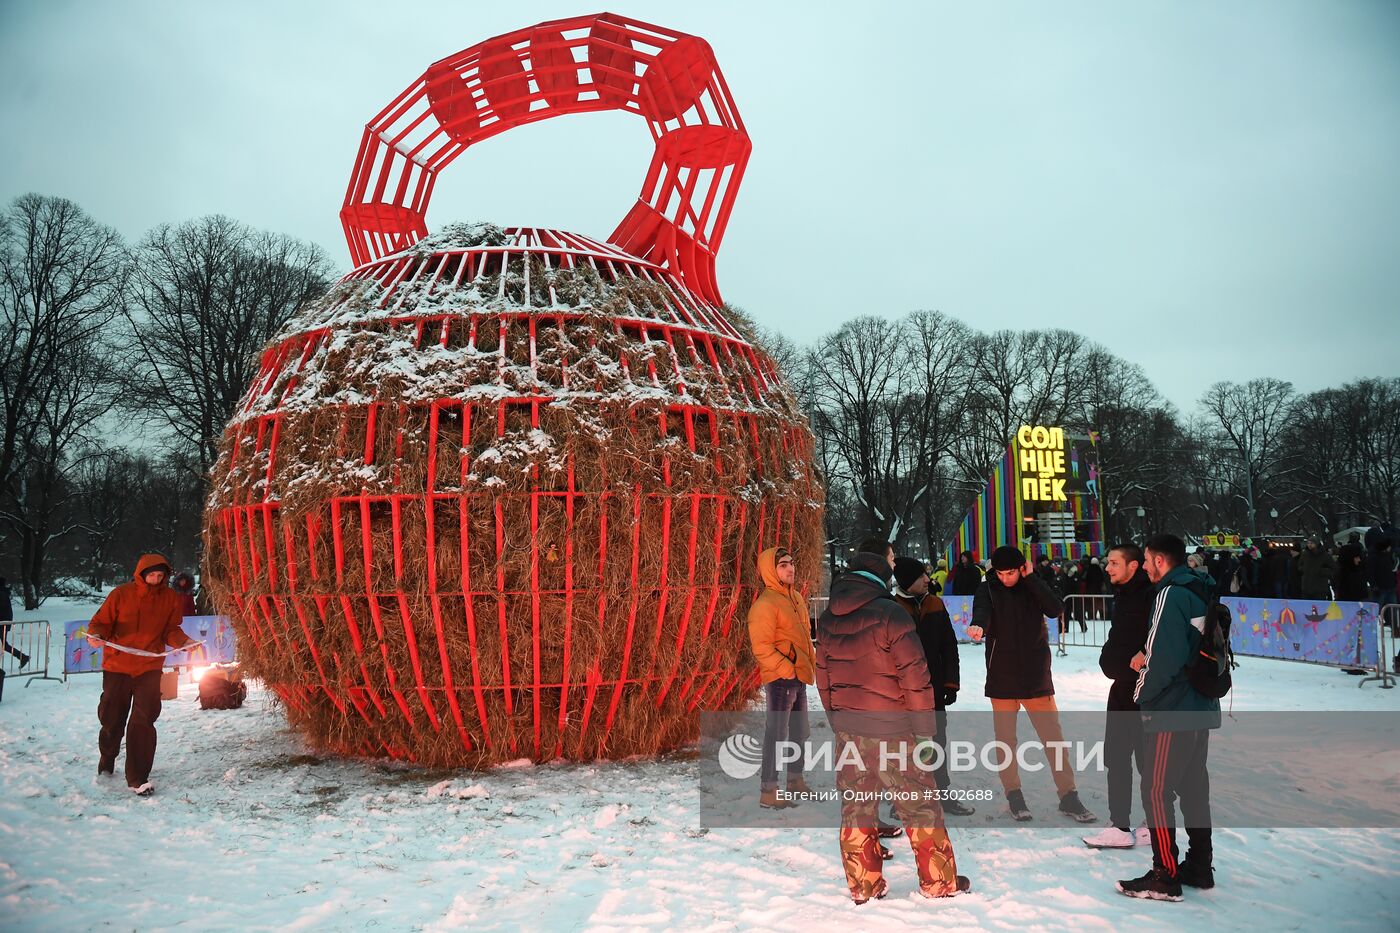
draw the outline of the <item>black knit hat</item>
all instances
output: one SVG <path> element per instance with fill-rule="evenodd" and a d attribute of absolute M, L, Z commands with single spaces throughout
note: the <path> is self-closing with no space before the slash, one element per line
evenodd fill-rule
<path fill-rule="evenodd" d="M 919 578 L 927 573 L 927 569 L 922 561 L 907 557 L 898 557 L 895 562 L 894 571 L 894 576 L 896 583 L 901 590 L 907 591 Z"/>
<path fill-rule="evenodd" d="M 1025 555 L 1015 546 L 999 546 L 992 554 L 992 566 L 994 570 L 1008 570 L 1019 569 L 1025 565 Z"/>

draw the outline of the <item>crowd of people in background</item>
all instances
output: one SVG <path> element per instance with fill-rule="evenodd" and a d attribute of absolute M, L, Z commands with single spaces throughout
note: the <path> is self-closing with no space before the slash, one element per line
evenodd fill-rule
<path fill-rule="evenodd" d="M 1395 603 L 1400 581 L 1400 559 L 1390 538 L 1379 534 L 1369 546 L 1363 543 L 1359 533 L 1352 532 L 1347 543 L 1327 548 L 1318 538 L 1261 545 L 1245 538 L 1241 549 L 1199 549 L 1188 556 L 1189 565 L 1210 575 L 1215 596 L 1356 601 L 1373 601 L 1382 606 Z M 1051 559 L 1042 555 L 1035 564 L 1035 574 L 1063 600 L 1071 596 L 1110 596 L 1114 588 L 1099 557 Z M 932 577 L 931 591 L 936 595 L 973 596 L 990 570 L 990 559 L 979 563 L 971 551 L 962 552 L 951 574 L 941 558 Z"/>

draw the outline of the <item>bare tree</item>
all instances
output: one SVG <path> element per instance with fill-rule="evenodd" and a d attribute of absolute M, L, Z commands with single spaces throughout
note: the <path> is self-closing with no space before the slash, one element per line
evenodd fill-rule
<path fill-rule="evenodd" d="M 89 586 L 98 588 L 117 575 L 113 561 L 115 549 L 135 510 L 134 481 L 136 466 L 134 458 L 124 449 L 96 449 L 86 452 L 72 473 L 72 482 L 79 504 L 81 528 L 85 535 L 86 543 L 83 572 Z"/>
<path fill-rule="evenodd" d="M 1354 447 L 1351 437 L 1355 427 L 1347 420 L 1354 414 L 1345 390 L 1327 389 L 1307 394 L 1298 399 L 1280 444 L 1293 468 L 1281 492 L 1286 502 L 1297 503 L 1291 508 L 1285 504 L 1285 515 L 1299 510 L 1305 514 L 1296 516 L 1299 525 L 1310 525 L 1326 531 L 1342 527 L 1342 514 L 1356 510 L 1357 475 L 1351 458 Z"/>
<path fill-rule="evenodd" d="M 1087 354 L 1081 406 L 1066 422 L 1080 432 L 1097 431 L 1099 493 L 1102 512 L 1110 537 L 1127 539 L 1128 527 L 1122 516 L 1132 505 L 1152 508 L 1154 521 L 1162 527 L 1181 526 L 1180 504 L 1172 492 L 1179 484 L 1192 450 L 1171 406 L 1165 402 L 1141 368 L 1098 346 Z"/>
<path fill-rule="evenodd" d="M 4 417 L 0 440 L 0 488 L 7 487 L 42 425 L 40 414 L 52 404 L 69 374 L 62 367 L 94 343 L 105 340 L 120 309 L 120 296 L 129 270 L 122 242 L 116 231 L 95 221 L 71 201 L 29 193 L 14 200 L 0 219 L 0 417 Z"/>
<path fill-rule="evenodd" d="M 67 200 L 31 194 L 16 199 L 0 221 L 0 404 L 3 408 L 4 436 L 0 448 L 0 517 L 19 540 L 20 579 L 25 609 L 38 608 L 45 592 L 45 566 L 51 545 L 75 527 L 67 512 L 73 491 L 67 475 L 83 461 L 79 449 L 95 441 L 95 426 L 110 406 L 114 367 L 111 337 L 128 268 L 120 237 Z"/>
<path fill-rule="evenodd" d="M 217 214 L 175 226 L 162 225 L 147 235 L 136 250 L 135 274 L 126 310 L 138 362 L 128 380 L 127 402 L 148 422 L 167 430 L 193 472 L 203 479 L 215 461 L 221 433 L 253 375 L 263 348 L 300 305 L 324 292 L 330 283 L 331 264 L 319 246 L 277 234 L 259 232 Z"/>
<path fill-rule="evenodd" d="M 911 494 L 901 514 L 907 524 L 917 509 L 928 556 L 935 555 L 952 532 L 952 525 L 957 519 L 947 507 L 950 477 L 946 461 L 967 423 L 973 368 L 969 352 L 975 336 L 969 327 L 937 311 L 916 311 L 905 321 L 906 349 L 905 378 L 906 392 L 902 415 L 908 421 L 901 469 L 907 474 Z"/>
<path fill-rule="evenodd" d="M 96 442 L 96 425 L 111 405 L 114 365 L 107 348 L 100 345 L 72 349 L 55 362 L 55 389 L 49 395 L 47 404 L 36 412 L 37 425 L 31 433 L 22 465 L 12 475 L 1 516 L 20 538 L 21 581 L 26 609 L 38 608 L 45 594 L 46 564 L 51 545 L 83 524 L 72 504 L 78 492 L 69 476 L 82 466 Z"/>
<path fill-rule="evenodd" d="M 1280 470 L 1278 455 L 1281 438 L 1290 418 L 1294 394 L 1292 383 L 1272 378 L 1259 378 L 1241 384 L 1225 381 L 1214 383 L 1201 399 L 1201 405 L 1218 429 L 1222 447 L 1238 456 L 1238 466 L 1244 487 L 1243 497 L 1246 505 L 1248 526 L 1251 535 L 1257 534 L 1257 504 L 1260 496 Z"/>
<path fill-rule="evenodd" d="M 1400 377 L 1387 379 L 1366 379 L 1343 387 L 1339 394 L 1345 405 L 1341 420 L 1349 430 L 1349 460 L 1356 479 L 1356 517 L 1366 523 L 1395 523 L 1400 517 L 1400 418 Z"/>
<path fill-rule="evenodd" d="M 846 323 L 837 331 L 820 339 L 807 362 L 813 403 L 812 424 L 830 458 L 832 471 L 827 473 L 828 482 L 845 482 L 860 505 L 868 532 L 886 534 L 896 518 L 887 512 L 890 488 L 896 480 L 887 470 L 900 442 L 897 408 L 899 404 L 904 353 L 901 327 L 874 316 L 862 316 Z"/>
<path fill-rule="evenodd" d="M 954 452 L 960 467 L 970 477 L 985 476 L 994 462 L 1004 454 L 1009 437 L 1023 424 L 1062 424 L 1086 405 L 1093 354 L 1102 350 L 1079 334 L 1063 330 L 1041 331 L 1001 331 L 975 337 L 970 346 L 973 369 L 968 406 L 968 427 Z"/>

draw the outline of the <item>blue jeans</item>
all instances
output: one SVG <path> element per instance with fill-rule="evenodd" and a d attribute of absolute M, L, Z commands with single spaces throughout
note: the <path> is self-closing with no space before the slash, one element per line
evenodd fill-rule
<path fill-rule="evenodd" d="M 774 680 L 764 685 L 767 710 L 760 776 L 762 790 L 776 790 L 778 784 L 776 754 L 777 743 L 788 739 L 801 745 L 805 744 L 810 735 L 804 682 L 795 678 Z M 801 776 L 805 768 L 804 756 L 788 764 L 788 774 Z"/>

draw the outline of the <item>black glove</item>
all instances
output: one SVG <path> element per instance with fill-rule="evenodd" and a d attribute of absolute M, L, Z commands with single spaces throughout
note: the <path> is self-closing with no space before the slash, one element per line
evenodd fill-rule
<path fill-rule="evenodd" d="M 941 693 L 941 702 L 944 707 L 950 706 L 956 703 L 958 690 L 945 688 Z"/>

